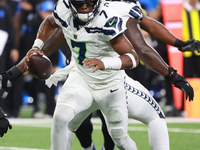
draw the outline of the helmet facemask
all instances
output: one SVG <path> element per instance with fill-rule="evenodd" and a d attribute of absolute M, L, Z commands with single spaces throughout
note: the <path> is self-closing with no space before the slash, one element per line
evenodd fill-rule
<path fill-rule="evenodd" d="M 79 24 L 85 24 L 89 22 L 89 21 L 93 19 L 98 12 L 99 7 L 100 3 L 100 0 L 69 0 L 69 5 L 72 12 L 72 14 L 76 20 L 77 20 Z M 90 3 L 88 2 L 93 2 L 94 4 L 94 6 L 91 12 L 83 13 L 78 13 L 78 12 L 75 6 L 77 5 L 81 7 L 84 4 Z"/>

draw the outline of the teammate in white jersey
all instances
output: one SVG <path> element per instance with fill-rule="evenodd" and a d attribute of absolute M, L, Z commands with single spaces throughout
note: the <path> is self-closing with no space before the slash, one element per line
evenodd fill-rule
<path fill-rule="evenodd" d="M 137 119 L 138 120 L 143 120 L 143 122 L 148 124 L 149 128 L 149 132 L 152 134 L 149 134 L 150 144 L 152 148 L 152 149 L 161 148 L 163 148 L 158 146 L 160 145 L 164 147 L 166 146 L 169 147 L 168 138 L 168 134 L 166 134 L 166 131 L 167 131 L 166 124 L 163 117 L 162 119 L 157 119 L 158 116 L 156 110 L 148 103 L 146 103 L 146 100 L 148 100 L 148 98 L 142 99 L 143 96 L 140 97 L 140 93 L 147 93 L 147 97 L 149 94 L 146 89 L 143 89 L 140 84 L 136 91 L 135 89 L 138 85 L 138 83 L 137 82 L 133 83 L 128 79 L 127 82 L 128 83 L 127 87 L 133 92 L 133 90 L 136 92 L 132 93 L 133 97 L 132 98 L 131 93 L 129 97 L 128 97 L 133 103 L 134 104 L 134 98 L 138 99 L 135 102 L 137 104 L 135 108 L 134 105 L 130 105 L 129 104 L 129 109 L 132 110 L 129 115 L 133 118 Z M 168 73 L 168 67 L 170 67 L 164 63 L 164 67 L 165 65 L 167 66 L 167 69 L 165 69 L 166 67 L 162 68 L 155 67 L 155 69 L 153 69 L 162 74 L 162 70 L 166 70 L 164 75 L 167 75 Z M 141 44 L 143 39 L 140 41 L 137 40 L 138 37 L 136 33 L 133 37 L 135 37 L 135 42 L 141 43 L 140 47 L 141 46 L 145 48 L 145 45 L 147 44 Z M 183 88 L 189 96 L 190 94 L 190 100 L 193 97 L 191 93 L 188 89 L 183 87 Z M 152 56 L 156 58 L 156 59 L 153 60 L 155 61 L 159 60 L 160 57 L 157 57 L 157 54 L 152 55 L 146 56 L 152 58 Z M 52 48 L 52 47 L 51 45 L 50 47 L 46 49 L 45 54 L 50 54 L 50 48 Z M 162 60 L 157 62 L 156 64 L 155 62 L 156 66 L 163 63 Z M 138 47 L 137 51 L 141 54 L 144 49 L 139 49 Z M 145 113 L 145 111 L 142 111 L 146 109 L 147 107 L 149 111 L 150 109 L 149 113 Z M 154 63 L 149 64 L 149 66 L 155 65 L 154 64 Z M 131 27 L 130 24 L 130 20 L 128 23 L 129 27 Z M 149 98 L 149 102 L 151 102 L 151 100 L 153 99 Z M 142 115 L 138 112 L 143 112 L 143 115 Z M 61 36 L 57 36 L 56 39 L 56 40 Z M 158 126 L 160 127 L 158 131 L 157 125 Z M 184 80 L 182 80 L 183 85 L 184 84 Z M 19 69 L 22 71 L 23 73 L 23 69 Z M 129 85 L 131 85 L 132 88 L 131 89 Z M 150 103 L 154 105 L 154 103 L 155 102 Z M 135 29 L 134 27 L 136 26 L 134 26 L 133 25 L 133 29 Z M 52 45 L 56 47 L 56 43 L 55 45 Z M 151 50 L 147 48 L 146 49 L 147 50 Z M 164 143 L 164 145 L 162 141 L 166 142 Z M 167 140 L 164 139 L 167 137 Z M 132 28 L 128 28 L 128 29 L 132 29 Z M 141 58 L 145 58 L 144 56 Z M 137 109 L 137 111 L 133 111 Z M 150 52 L 148 51 L 147 51 L 145 52 Z M 151 54 L 153 54 L 152 51 Z M 155 105 L 156 107 L 157 105 L 157 104 Z M 59 41 L 60 43 L 60 38 Z M 144 92 L 139 92 L 142 91 Z M 142 107 L 137 107 L 140 106 Z M 150 118 L 148 117 L 151 116 Z M 154 126 L 155 123 L 155 128 Z M 161 134 L 164 133 L 165 133 L 165 134 Z M 160 125 L 161 123 L 161 127 Z"/>

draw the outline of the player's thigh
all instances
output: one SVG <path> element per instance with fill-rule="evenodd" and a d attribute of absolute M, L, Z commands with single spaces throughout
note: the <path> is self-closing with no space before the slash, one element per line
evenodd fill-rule
<path fill-rule="evenodd" d="M 68 78 L 61 89 L 58 96 L 57 102 L 57 106 L 60 105 L 65 105 L 69 106 L 73 108 L 75 112 L 75 114 L 79 114 L 78 113 L 85 110 L 90 107 L 93 101 L 93 99 L 88 86 L 87 85 L 80 75 L 76 72 L 71 72 Z"/>
<path fill-rule="evenodd" d="M 96 110 L 97 110 L 97 105 L 94 101 L 92 104 L 87 110 L 80 112 L 77 114 L 75 116 L 69 123 L 69 127 L 68 127 L 70 131 L 76 131 L 84 120 L 93 112 Z"/>
<path fill-rule="evenodd" d="M 98 91 L 99 98 L 96 100 L 101 111 L 105 114 L 107 119 L 111 122 L 118 122 L 123 119 L 123 118 L 127 116 L 127 107 L 126 92 L 124 88 L 124 83 L 122 82 L 119 83 L 113 86 L 106 89 L 104 89 L 100 91 Z"/>
<path fill-rule="evenodd" d="M 151 121 L 155 119 L 163 118 L 165 117 L 163 112 L 160 106 L 159 105 L 151 95 L 147 89 L 138 82 L 131 79 L 127 79 L 126 82 L 127 82 L 126 86 L 128 99 L 128 110 L 129 118 L 135 119 L 144 123 L 147 124 Z"/>
<path fill-rule="evenodd" d="M 113 138 L 122 138 L 126 136 L 127 134 L 128 115 L 127 103 L 126 98 L 126 92 L 124 88 L 124 83 L 120 83 L 112 87 L 106 91 L 102 91 L 102 93 L 99 93 L 107 96 L 105 98 L 104 96 L 104 101 L 101 101 L 101 103 L 99 103 L 99 107 L 103 114 L 105 118 L 106 123 L 110 134 Z M 111 92 L 116 89 L 119 89 L 114 92 Z M 107 95 L 104 93 L 108 92 Z"/>

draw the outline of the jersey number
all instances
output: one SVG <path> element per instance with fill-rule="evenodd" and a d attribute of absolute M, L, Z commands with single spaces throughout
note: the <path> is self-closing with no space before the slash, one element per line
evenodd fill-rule
<path fill-rule="evenodd" d="M 78 64 L 82 65 L 83 67 L 83 65 L 82 61 L 87 57 L 85 57 L 87 50 L 87 48 L 86 43 L 82 42 L 76 42 L 72 40 L 71 39 L 71 43 L 72 49 L 76 48 L 80 49 L 78 51 L 78 55 L 77 59 L 79 60 Z"/>

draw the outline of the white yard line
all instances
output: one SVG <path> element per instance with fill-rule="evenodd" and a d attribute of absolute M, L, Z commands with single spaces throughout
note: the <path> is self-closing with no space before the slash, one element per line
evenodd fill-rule
<path fill-rule="evenodd" d="M 0 146 L 0 150 L 49 150 L 47 149 L 39 149 L 31 148 L 27 148 L 13 147 L 8 147 Z"/>
<path fill-rule="evenodd" d="M 20 118 L 9 118 L 10 122 L 13 124 L 17 124 L 21 125 L 22 124 L 27 125 L 27 124 L 29 125 L 31 124 L 36 125 L 34 124 L 43 125 L 51 125 L 53 120 L 51 119 L 34 119 L 30 118 L 26 119 Z M 191 118 L 175 117 L 167 117 L 166 120 L 167 123 L 200 123 L 200 118 Z M 101 123 L 101 120 L 98 118 L 92 118 L 92 122 L 95 123 Z M 141 122 L 131 119 L 129 119 L 129 123 L 137 123 L 135 124 L 139 123 L 140 124 Z"/>
<path fill-rule="evenodd" d="M 53 119 L 9 119 L 11 123 L 14 127 L 15 125 L 18 126 L 35 127 L 40 127 L 51 128 Z M 191 119 L 174 117 L 170 118 L 168 118 L 166 119 L 167 123 L 199 123 L 200 125 L 200 119 Z M 193 129 L 175 128 L 168 128 L 169 133 L 170 132 L 183 133 L 195 133 L 200 134 L 200 129 Z M 129 131 L 146 131 L 149 129 L 146 127 L 129 127 Z M 98 118 L 92 118 L 92 122 L 95 123 L 101 123 L 101 120 Z M 140 122 L 136 121 L 132 119 L 130 119 L 129 122 L 131 124 L 143 124 Z M 95 125 L 94 123 L 94 129 L 98 129 L 101 130 L 101 125 Z"/>
<path fill-rule="evenodd" d="M 200 134 L 200 129 L 190 129 L 176 128 L 168 128 L 169 133 L 170 132 L 183 133 L 193 133 Z M 128 127 L 128 131 L 148 131 L 148 128 L 146 127 Z M 94 125 L 93 128 L 97 130 L 101 130 L 101 126 L 99 125 Z"/>

